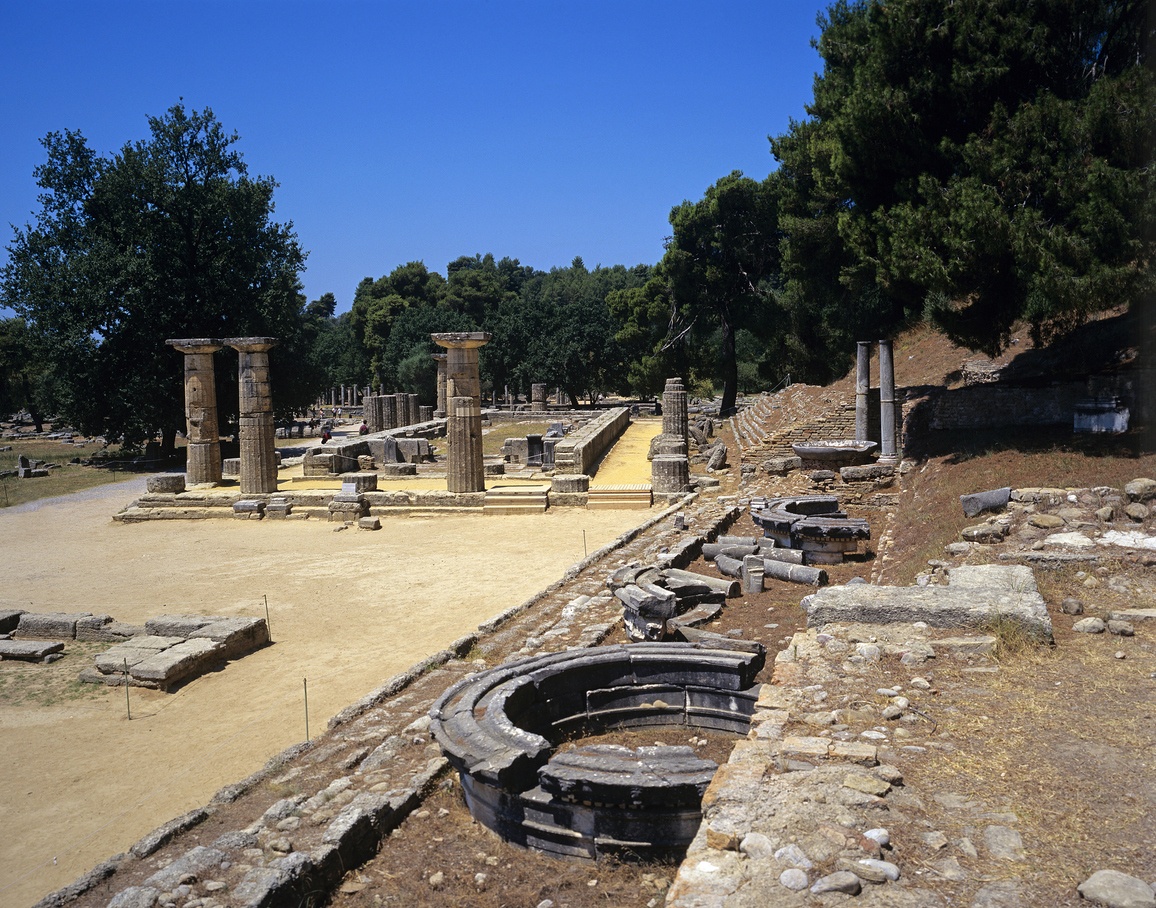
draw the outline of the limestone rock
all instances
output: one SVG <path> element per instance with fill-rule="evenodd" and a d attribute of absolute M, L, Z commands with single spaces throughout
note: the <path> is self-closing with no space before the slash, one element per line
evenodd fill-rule
<path fill-rule="evenodd" d="M 1145 882 L 1137 878 L 1115 870 L 1100 870 L 1076 887 L 1081 896 L 1094 904 L 1114 908 L 1156 908 L 1156 895 Z"/>
<path fill-rule="evenodd" d="M 1146 505 L 1138 502 L 1134 502 L 1127 505 L 1124 509 L 1125 514 L 1132 520 L 1136 522 L 1142 522 L 1150 516 L 1150 510 Z"/>
<path fill-rule="evenodd" d="M 993 523 L 986 523 L 965 528 L 961 532 L 961 536 L 965 541 L 983 544 L 997 544 L 1003 541 L 1009 533 L 1009 528 L 1003 524 Z"/>
<path fill-rule="evenodd" d="M 860 877 L 849 871 L 837 871 L 819 879 L 810 889 L 811 894 L 821 894 L 831 892 L 839 892 L 852 895 L 858 894 L 861 889 Z"/>
<path fill-rule="evenodd" d="M 1076 622 L 1073 626 L 1073 631 L 1080 633 L 1097 634 L 1103 633 L 1106 628 L 1104 621 L 1096 617 L 1088 617 Z"/>
<path fill-rule="evenodd" d="M 1124 488 L 1124 492 L 1131 501 L 1136 502 L 1144 502 L 1156 498 L 1156 480 L 1148 478 L 1137 478 L 1127 483 Z"/>

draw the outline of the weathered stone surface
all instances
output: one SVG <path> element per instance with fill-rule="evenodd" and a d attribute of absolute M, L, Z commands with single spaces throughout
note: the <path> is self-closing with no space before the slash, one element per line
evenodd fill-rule
<path fill-rule="evenodd" d="M 147 478 L 146 483 L 147 492 L 155 494 L 172 493 L 181 493 L 185 491 L 185 474 L 159 474 Z"/>
<path fill-rule="evenodd" d="M 785 475 L 794 470 L 802 469 L 802 458 L 795 456 L 770 458 L 762 462 L 761 466 L 764 471 L 773 475 Z"/>
<path fill-rule="evenodd" d="M 1001 523 L 986 523 L 965 528 L 961 532 L 961 536 L 965 541 L 983 544 L 997 544 L 1002 542 L 1007 536 L 1009 532 L 1009 527 Z"/>
<path fill-rule="evenodd" d="M 174 615 L 158 617 L 146 620 L 145 629 L 147 634 L 159 637 L 172 637 L 187 638 L 196 631 L 213 623 L 219 619 L 212 617 L 197 615 Z M 135 644 L 140 645 L 139 640 Z"/>
<path fill-rule="evenodd" d="M 59 641 L 29 640 L 0 640 L 0 660 L 42 662 L 47 656 L 57 653 L 63 652 L 65 644 Z"/>
<path fill-rule="evenodd" d="M 1156 480 L 1148 478 L 1138 478 L 1127 483 L 1124 488 L 1124 492 L 1131 501 L 1138 502 L 1144 502 L 1156 499 Z"/>
<path fill-rule="evenodd" d="M 964 515 L 970 518 L 986 511 L 998 511 L 1004 509 L 1010 500 L 1012 491 L 1010 487 L 996 489 L 959 496 Z"/>
<path fill-rule="evenodd" d="M 224 659 L 225 645 L 207 639 L 194 639 L 184 641 L 142 660 L 130 668 L 130 675 L 144 681 L 152 681 L 163 687 L 170 687 L 189 677 L 202 673 L 211 665 Z"/>
<path fill-rule="evenodd" d="M 1106 908 L 1156 908 L 1156 894 L 1143 880 L 1115 870 L 1099 870 L 1077 887 L 1079 894 L 1088 901 Z"/>
<path fill-rule="evenodd" d="M 895 473 L 894 465 L 884 464 L 870 464 L 858 466 L 854 465 L 841 467 L 839 471 L 841 479 L 845 482 L 861 482 L 876 481 L 892 477 Z"/>
<path fill-rule="evenodd" d="M 44 613 L 22 612 L 19 617 L 15 633 L 18 637 L 48 639 L 74 639 L 76 634 L 76 625 L 81 619 L 90 617 L 92 613 Z"/>
<path fill-rule="evenodd" d="M 1019 625 L 1033 637 L 1051 640 L 1052 629 L 1046 606 L 1038 591 L 1031 569 L 1025 566 L 981 565 L 952 568 L 948 584 L 923 587 L 881 587 L 869 584 L 852 584 L 824 588 L 804 598 L 801 604 L 808 616 L 808 626 L 819 626 L 830 622 L 893 623 L 923 621 L 934 627 L 954 627 L 983 626 L 995 620 L 1011 621 Z"/>

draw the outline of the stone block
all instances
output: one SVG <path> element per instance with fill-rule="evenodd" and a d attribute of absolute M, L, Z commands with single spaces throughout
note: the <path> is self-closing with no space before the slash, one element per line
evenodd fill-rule
<path fill-rule="evenodd" d="M 217 619 L 190 633 L 188 640 L 207 639 L 220 644 L 224 647 L 223 657 L 227 659 L 235 659 L 261 648 L 269 643 L 268 627 L 264 618 L 254 617 L 229 617 Z"/>
<path fill-rule="evenodd" d="M 39 613 L 25 612 L 20 615 L 15 636 L 25 638 L 58 639 L 75 639 L 77 622 L 81 619 L 91 617 L 91 613 Z"/>
<path fill-rule="evenodd" d="M 1045 603 L 1039 592 L 1030 568 L 1020 565 L 977 565 L 951 568 L 948 584 L 923 587 L 886 587 L 869 584 L 851 584 L 825 588 L 804 598 L 801 603 L 807 614 L 808 627 L 817 627 L 831 622 L 850 623 L 911 623 L 922 621 L 933 627 L 955 628 L 988 626 L 995 622 L 1010 622 L 1020 626 L 1032 637 L 1048 641 L 1052 640 L 1052 627 Z"/>
<path fill-rule="evenodd" d="M 798 470 L 802 468 L 802 458 L 795 456 L 770 458 L 762 462 L 761 467 L 767 474 L 784 476 L 794 470 Z"/>
<path fill-rule="evenodd" d="M 588 493 L 590 485 L 590 476 L 583 474 L 556 474 L 551 481 L 551 494 L 558 493 L 565 494 L 576 493 Z"/>
<path fill-rule="evenodd" d="M 4 640 L 0 640 L 0 660 L 12 661 L 16 660 L 21 661 L 42 662 L 50 655 L 63 652 L 65 643 L 56 641 Z"/>
<path fill-rule="evenodd" d="M 232 508 L 234 517 L 242 519 L 263 519 L 267 502 L 261 499 L 245 499 L 234 502 Z"/>
<path fill-rule="evenodd" d="M 186 487 L 186 479 L 184 474 L 161 474 L 148 477 L 146 484 L 147 491 L 154 494 L 161 493 L 171 493 L 178 494 L 184 492 Z"/>
<path fill-rule="evenodd" d="M 877 481 L 893 477 L 895 473 L 895 469 L 893 465 L 874 464 L 858 466 L 844 466 L 839 471 L 841 479 L 846 483 Z"/>
<path fill-rule="evenodd" d="M 288 498 L 271 498 L 266 506 L 265 515 L 270 519 L 287 519 L 292 512 L 292 504 Z"/>
<path fill-rule="evenodd" d="M 0 634 L 10 634 L 14 632 L 18 626 L 21 615 L 25 614 L 24 610 L 20 609 L 6 608 L 0 609 Z"/>
<path fill-rule="evenodd" d="M 386 477 L 407 476 L 413 476 L 417 475 L 417 465 L 412 463 L 395 463 L 383 463 L 380 469 L 380 473 Z"/>
<path fill-rule="evenodd" d="M 240 477 L 241 459 L 238 457 L 234 458 L 226 458 L 222 459 L 222 476 L 236 477 Z"/>
<path fill-rule="evenodd" d="M 78 622 L 76 636 L 77 641 L 90 642 L 121 643 L 146 633 L 144 627 L 111 620 L 106 623 L 98 624 L 87 624 L 83 621 Z M 97 616 L 103 618 L 108 616 Z"/>
<path fill-rule="evenodd" d="M 377 490 L 377 474 L 369 472 L 344 473 L 341 477 L 343 494 L 353 494 Z"/>
<path fill-rule="evenodd" d="M 961 506 L 966 517 L 974 517 L 985 511 L 999 511 L 1004 509 L 1010 500 L 1012 491 L 1010 486 L 998 489 L 980 492 L 960 496 Z"/>
<path fill-rule="evenodd" d="M 375 517 L 363 517 L 359 519 L 358 524 L 359 529 L 372 530 L 380 530 L 382 526 L 379 518 Z"/>
<path fill-rule="evenodd" d="M 147 634 L 162 637 L 187 638 L 195 632 L 217 620 L 213 617 L 193 615 L 174 615 L 158 617 L 146 620 L 145 629 Z"/>
<path fill-rule="evenodd" d="M 168 689 L 191 677 L 201 674 L 224 659 L 225 645 L 207 639 L 184 640 L 131 666 L 129 672 L 133 677 L 146 682 L 156 682 L 161 689 Z"/>

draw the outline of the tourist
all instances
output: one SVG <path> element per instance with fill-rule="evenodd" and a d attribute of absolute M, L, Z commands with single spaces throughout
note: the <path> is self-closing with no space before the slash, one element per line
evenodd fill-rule
<path fill-rule="evenodd" d="M 370 430 L 364 419 L 359 428 L 359 435 L 365 435 L 369 434 Z"/>

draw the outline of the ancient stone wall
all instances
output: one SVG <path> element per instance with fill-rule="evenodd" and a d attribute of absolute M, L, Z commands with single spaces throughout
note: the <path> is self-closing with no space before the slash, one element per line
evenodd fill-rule
<path fill-rule="evenodd" d="M 555 469 L 557 473 L 570 474 L 589 474 L 602 456 L 614 443 L 630 422 L 629 408 L 622 407 L 607 411 L 580 429 L 576 430 L 555 446 Z"/>

